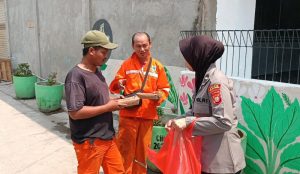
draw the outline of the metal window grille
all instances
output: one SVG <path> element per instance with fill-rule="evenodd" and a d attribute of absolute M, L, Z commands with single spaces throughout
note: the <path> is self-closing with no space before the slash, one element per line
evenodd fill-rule
<path fill-rule="evenodd" d="M 222 57 L 217 63 L 218 67 L 228 75 L 236 77 L 259 79 L 266 80 L 300 84 L 300 30 L 298 29 L 291 30 L 290 28 L 285 30 L 211 30 L 189 31 L 181 31 L 181 37 L 184 38 L 200 35 L 207 35 L 223 43 L 225 48 L 225 51 Z"/>

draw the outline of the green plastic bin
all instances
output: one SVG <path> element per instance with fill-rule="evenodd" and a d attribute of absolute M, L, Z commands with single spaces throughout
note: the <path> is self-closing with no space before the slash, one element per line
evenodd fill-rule
<path fill-rule="evenodd" d="M 48 86 L 47 87 L 46 82 L 41 81 L 43 82 L 39 82 L 35 83 L 35 88 L 36 100 L 39 110 L 43 112 L 51 112 L 57 110 L 61 108 L 61 102 L 63 95 L 63 89 L 64 85 L 62 84 L 58 84 L 50 86 Z"/>
<path fill-rule="evenodd" d="M 151 149 L 158 151 L 161 147 L 163 144 L 164 138 L 166 137 L 167 133 L 165 127 L 159 126 L 153 126 L 152 135 Z M 147 159 L 147 169 L 148 167 L 151 171 L 160 173 L 160 170 L 151 162 Z"/>

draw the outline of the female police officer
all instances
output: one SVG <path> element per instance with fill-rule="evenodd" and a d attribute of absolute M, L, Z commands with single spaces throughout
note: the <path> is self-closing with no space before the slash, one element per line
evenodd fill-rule
<path fill-rule="evenodd" d="M 237 131 L 237 125 L 238 121 L 236 115 L 234 114 L 235 106 L 235 99 L 233 89 L 233 82 L 226 77 L 215 65 L 216 60 L 220 58 L 224 52 L 224 48 L 223 44 L 207 36 L 197 36 L 184 39 L 179 42 L 180 50 L 184 57 L 187 67 L 196 73 L 196 92 L 193 98 L 193 106 L 191 111 L 186 115 L 191 115 L 183 118 L 170 121 L 167 126 L 172 126 L 178 129 L 183 129 L 193 121 L 196 121 L 193 130 L 193 136 L 203 136 L 202 145 L 202 153 L 201 158 L 202 174 L 211 173 L 239 173 L 245 166 L 244 154 L 240 142 L 240 137 Z"/>

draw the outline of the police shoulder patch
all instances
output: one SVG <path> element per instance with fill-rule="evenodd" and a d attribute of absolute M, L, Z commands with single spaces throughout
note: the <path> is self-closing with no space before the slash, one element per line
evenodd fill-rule
<path fill-rule="evenodd" d="M 222 103 L 221 90 L 221 84 L 213 84 L 209 86 L 208 91 L 210 93 L 212 100 L 213 104 L 218 105 L 221 103 Z"/>

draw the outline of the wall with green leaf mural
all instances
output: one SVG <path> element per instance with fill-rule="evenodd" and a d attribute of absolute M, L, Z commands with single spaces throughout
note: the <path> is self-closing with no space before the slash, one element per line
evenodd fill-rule
<path fill-rule="evenodd" d="M 300 108 L 299 104 L 300 94 L 300 86 L 282 83 L 257 80 L 251 80 L 235 78 L 230 78 L 234 81 L 236 94 L 237 108 L 236 113 L 239 119 L 239 127 L 247 133 L 246 161 L 247 165 L 243 172 L 247 174 L 289 174 L 300 173 Z M 167 104 L 171 104 L 175 102 L 178 108 L 179 114 L 184 114 L 190 107 L 192 100 L 192 94 L 195 89 L 194 73 L 179 67 L 167 67 L 168 74 L 173 83 L 172 93 Z M 114 66 L 109 66 L 105 73 L 109 83 L 115 73 L 116 69 L 121 62 L 113 62 Z M 113 67 L 113 69 L 108 68 Z"/>
<path fill-rule="evenodd" d="M 239 127 L 246 131 L 247 135 L 247 145 L 246 158 L 247 166 L 244 170 L 244 173 L 251 174 L 269 174 L 292 173 L 300 173 L 300 108 L 299 104 L 300 92 L 300 86 L 298 85 L 285 84 L 281 83 L 252 80 L 233 79 L 235 82 L 235 89 L 237 93 L 237 97 L 239 104 L 237 114 L 241 114 Z"/>
<path fill-rule="evenodd" d="M 283 102 L 283 100 L 272 86 L 261 103 L 256 103 L 250 99 L 242 96 L 241 108 L 244 119 L 246 123 L 245 125 L 240 125 L 247 133 L 249 141 L 246 154 L 248 159 L 248 164 L 245 173 L 262 173 L 275 174 L 283 173 L 283 171 L 290 172 L 295 172 L 299 173 L 300 161 L 300 143 L 298 137 L 300 137 L 300 116 L 299 103 L 296 98 L 292 103 L 286 94 Z M 288 106 L 285 109 L 284 105 L 284 100 Z"/>
<path fill-rule="evenodd" d="M 247 133 L 246 159 L 247 165 L 243 172 L 247 174 L 270 174 L 293 173 L 300 173 L 300 108 L 299 104 L 300 92 L 300 86 L 275 82 L 271 82 L 255 80 L 249 80 L 234 78 L 232 78 L 235 85 L 234 87 L 236 92 L 237 108 L 236 113 L 239 119 L 239 127 Z M 192 92 L 194 89 L 194 73 L 189 71 L 181 71 L 179 93 L 181 112 L 185 112 L 190 107 Z"/>

